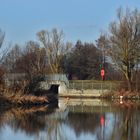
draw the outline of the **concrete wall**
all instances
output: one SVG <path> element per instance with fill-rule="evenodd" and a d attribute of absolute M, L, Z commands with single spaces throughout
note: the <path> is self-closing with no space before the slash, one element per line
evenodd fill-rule
<path fill-rule="evenodd" d="M 58 88 L 58 94 L 66 94 L 68 91 L 65 83 L 63 82 L 62 81 Z"/>
<path fill-rule="evenodd" d="M 69 91 L 67 91 L 67 87 L 65 83 L 66 82 L 54 81 L 43 81 L 39 83 L 38 89 L 47 90 L 49 90 L 51 87 L 51 85 L 59 85 L 58 90 L 58 94 L 64 93 L 62 94 L 66 93 L 65 94 Z"/>

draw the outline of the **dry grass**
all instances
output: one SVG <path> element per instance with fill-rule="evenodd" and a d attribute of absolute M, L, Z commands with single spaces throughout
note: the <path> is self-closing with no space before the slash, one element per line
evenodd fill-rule
<path fill-rule="evenodd" d="M 38 96 L 28 95 L 15 95 L 11 96 L 7 95 L 4 96 L 3 94 L 1 97 L 0 95 L 0 105 L 6 105 L 21 106 L 26 106 L 41 105 L 48 104 L 49 102 L 47 97 L 43 96 L 37 97 Z"/>

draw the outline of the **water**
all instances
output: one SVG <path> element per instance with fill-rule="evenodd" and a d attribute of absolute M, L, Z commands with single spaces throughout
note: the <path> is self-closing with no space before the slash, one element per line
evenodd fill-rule
<path fill-rule="evenodd" d="M 0 108 L 0 140 L 140 140 L 140 117 L 139 104 L 135 106 L 130 102 L 124 103 L 120 105 L 117 101 L 115 104 L 103 102 L 99 100 L 91 100 L 77 99 L 75 100 L 70 100 L 66 105 L 66 101 L 62 100 L 59 102 L 60 108 L 48 107 L 49 106 L 44 107 L 24 108 Z"/>

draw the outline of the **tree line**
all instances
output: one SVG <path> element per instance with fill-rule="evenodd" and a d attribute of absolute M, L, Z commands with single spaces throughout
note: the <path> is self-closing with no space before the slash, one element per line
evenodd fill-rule
<path fill-rule="evenodd" d="M 25 73 L 27 80 L 31 81 L 34 76 L 41 75 L 59 73 L 66 73 L 70 79 L 80 79 L 84 80 L 88 79 L 101 80 L 100 71 L 103 67 L 105 70 L 105 80 L 126 80 L 128 85 L 129 90 L 132 90 L 133 85 L 137 82 L 139 77 L 140 51 L 140 13 L 138 9 L 130 10 L 129 8 L 125 9 L 119 8 L 117 11 L 117 19 L 109 24 L 109 31 L 105 34 L 101 34 L 97 40 L 93 43 L 83 42 L 79 40 L 74 45 L 70 42 L 63 42 L 64 32 L 56 29 L 52 29 L 51 31 L 46 30 L 42 30 L 37 33 L 38 41 L 29 41 L 23 46 L 16 44 L 11 49 L 7 50 L 2 50 L 2 44 L 4 40 L 5 33 L 0 29 L 0 49 L 2 53 L 0 56 L 0 72 L 1 80 L 4 73 Z"/>

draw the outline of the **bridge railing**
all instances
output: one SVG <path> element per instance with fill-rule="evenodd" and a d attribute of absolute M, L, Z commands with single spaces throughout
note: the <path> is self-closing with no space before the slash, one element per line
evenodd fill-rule
<path fill-rule="evenodd" d="M 94 81 L 90 80 L 92 81 L 88 80 L 71 80 L 73 81 L 69 81 L 69 89 L 82 90 L 90 89 L 90 90 L 94 89 L 92 90 L 108 90 L 112 91 L 117 90 L 120 86 L 121 82 L 105 81 Z"/>

